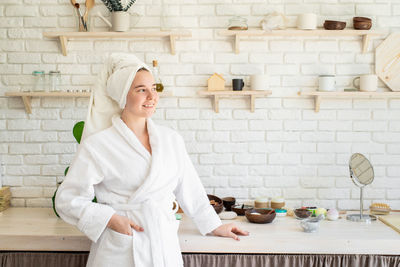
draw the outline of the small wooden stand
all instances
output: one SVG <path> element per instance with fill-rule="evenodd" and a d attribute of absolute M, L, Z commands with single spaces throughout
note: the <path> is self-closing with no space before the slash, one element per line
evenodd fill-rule
<path fill-rule="evenodd" d="M 199 93 L 197 94 L 204 96 L 213 96 L 214 98 L 214 109 L 216 113 L 219 113 L 219 101 L 221 97 L 243 96 L 250 96 L 250 100 L 251 112 L 254 112 L 255 108 L 255 98 L 258 97 L 264 97 L 272 94 L 272 92 L 271 91 L 259 90 L 254 90 L 234 91 L 230 90 L 218 91 L 212 91 L 202 90 L 197 92 Z"/>

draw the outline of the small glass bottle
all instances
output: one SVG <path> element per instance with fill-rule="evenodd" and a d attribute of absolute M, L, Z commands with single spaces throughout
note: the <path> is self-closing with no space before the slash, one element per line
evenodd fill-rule
<path fill-rule="evenodd" d="M 45 91 L 46 84 L 45 81 L 45 72 L 43 71 L 33 71 L 32 75 L 34 76 L 34 85 L 33 90 L 34 92 L 38 92 Z"/>
<path fill-rule="evenodd" d="M 50 71 L 49 74 L 49 82 L 50 88 L 49 88 L 51 92 L 61 91 L 59 89 L 59 87 L 61 80 L 60 71 Z"/>
<path fill-rule="evenodd" d="M 158 63 L 157 60 L 153 60 L 153 73 L 156 84 L 156 88 L 157 92 L 162 92 L 164 88 L 164 87 L 160 78 L 159 73 Z"/>

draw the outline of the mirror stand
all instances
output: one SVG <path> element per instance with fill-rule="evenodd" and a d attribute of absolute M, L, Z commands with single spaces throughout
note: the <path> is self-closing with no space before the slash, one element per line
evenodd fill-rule
<path fill-rule="evenodd" d="M 364 186 L 360 187 L 360 213 L 358 214 L 351 214 L 346 216 L 346 219 L 351 221 L 360 222 L 365 222 L 367 223 L 376 220 L 376 216 L 372 215 L 363 215 L 363 187 Z"/>

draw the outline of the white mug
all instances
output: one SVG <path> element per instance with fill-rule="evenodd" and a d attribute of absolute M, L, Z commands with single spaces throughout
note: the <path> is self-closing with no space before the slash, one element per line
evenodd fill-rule
<path fill-rule="evenodd" d="M 321 91 L 336 91 L 335 82 L 335 76 L 331 75 L 322 75 L 320 76 L 319 77 L 319 86 L 318 90 Z"/>
<path fill-rule="evenodd" d="M 316 29 L 317 27 L 317 15 L 313 13 L 304 13 L 299 15 L 297 21 L 297 25 L 299 29 L 306 29 L 304 30 Z"/>
<path fill-rule="evenodd" d="M 268 90 L 268 76 L 266 75 L 251 75 L 250 78 L 251 90 Z"/>
<path fill-rule="evenodd" d="M 366 75 L 362 75 L 353 79 L 353 83 L 354 87 L 355 87 L 361 91 L 372 92 L 377 90 L 377 86 L 378 80 L 376 75 L 372 74 L 368 74 Z M 358 86 L 356 82 L 358 79 L 359 81 Z"/>

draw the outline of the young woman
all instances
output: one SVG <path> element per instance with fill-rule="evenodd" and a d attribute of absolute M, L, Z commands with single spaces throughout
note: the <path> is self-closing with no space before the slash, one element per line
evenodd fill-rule
<path fill-rule="evenodd" d="M 59 188 L 56 197 L 56 209 L 60 216 L 67 222 L 75 225 L 93 241 L 87 265 L 99 267 L 103 266 L 170 267 L 183 266 L 177 233 L 179 223 L 174 217 L 179 203 L 186 215 L 193 220 L 201 233 L 233 238 L 239 240 L 237 234 L 244 235 L 249 234 L 232 224 L 222 225 L 219 218 L 209 203 L 206 193 L 186 151 L 183 139 L 174 131 L 166 127 L 155 125 L 150 118 L 155 112 L 159 97 L 155 89 L 155 81 L 148 67 L 134 56 L 118 54 L 110 57 L 99 83 L 104 85 L 97 87 L 85 126 L 84 136 L 67 176 Z M 95 195 L 98 203 L 91 202 Z"/>

